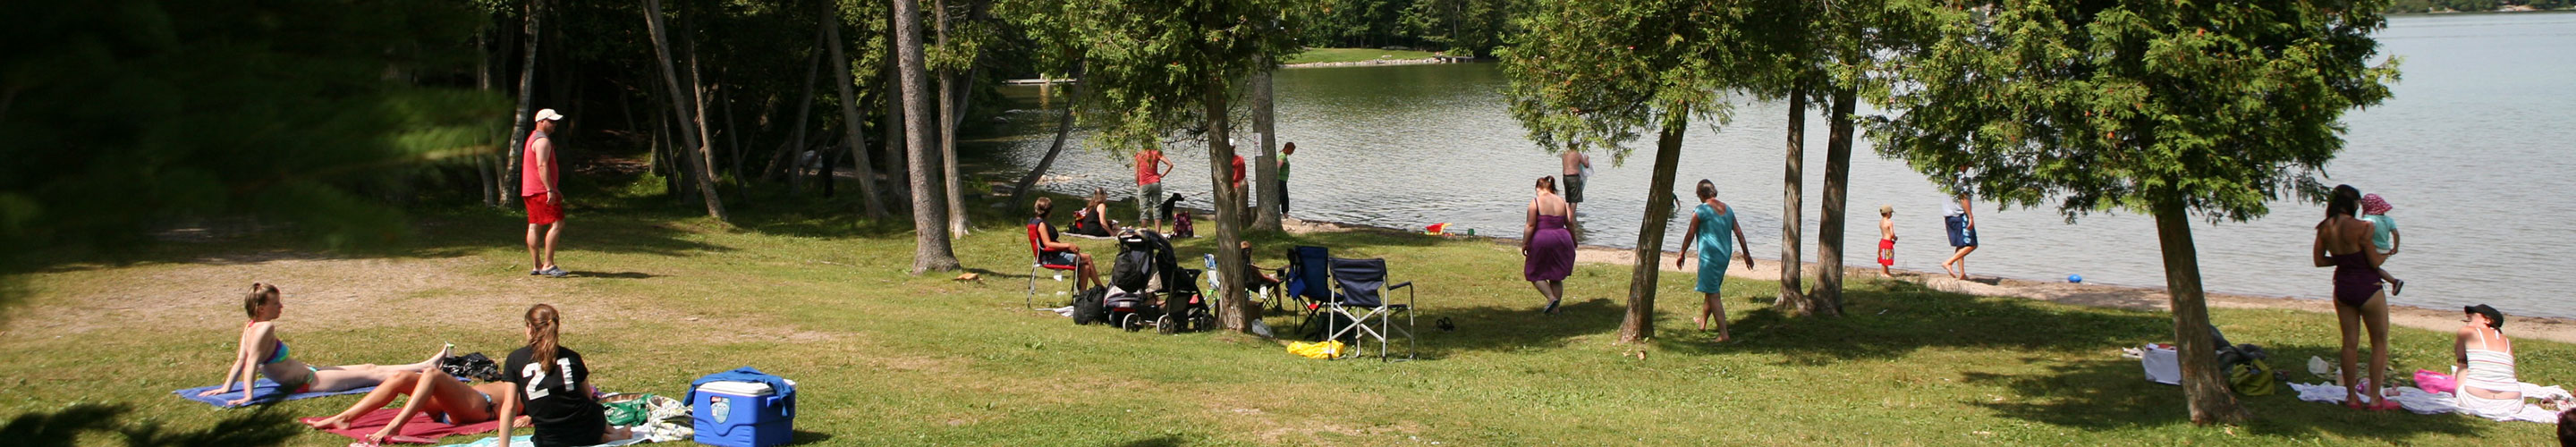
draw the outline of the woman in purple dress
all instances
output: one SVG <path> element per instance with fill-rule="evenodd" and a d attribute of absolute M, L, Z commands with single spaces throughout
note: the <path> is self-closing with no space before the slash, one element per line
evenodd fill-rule
<path fill-rule="evenodd" d="M 1562 280 L 1570 273 L 1575 257 L 1575 244 L 1568 229 L 1573 223 L 1570 207 L 1565 199 L 1558 194 L 1553 176 L 1539 178 L 1536 183 L 1536 195 L 1527 207 L 1522 252 L 1525 258 L 1524 277 L 1533 284 L 1547 301 L 1542 313 L 1556 314 L 1563 296 Z"/>

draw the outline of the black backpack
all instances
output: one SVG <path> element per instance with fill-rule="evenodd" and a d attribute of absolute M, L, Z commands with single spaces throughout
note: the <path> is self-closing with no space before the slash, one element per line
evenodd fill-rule
<path fill-rule="evenodd" d="M 1087 325 L 1106 321 L 1106 310 L 1102 302 L 1107 290 L 1102 287 L 1094 287 L 1083 291 L 1075 297 L 1073 302 L 1074 312 L 1072 316 L 1076 325 Z"/>

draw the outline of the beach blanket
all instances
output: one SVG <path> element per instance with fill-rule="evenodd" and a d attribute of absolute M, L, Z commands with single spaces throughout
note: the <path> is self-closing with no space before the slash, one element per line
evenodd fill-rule
<path fill-rule="evenodd" d="M 276 382 L 264 378 L 255 380 L 251 391 L 255 397 L 245 405 L 255 405 L 318 397 L 352 394 L 360 394 L 372 391 L 375 387 L 368 387 L 332 392 L 314 392 L 290 394 L 283 393 Z M 238 407 L 227 403 L 243 396 L 242 391 L 237 391 L 211 396 L 198 396 L 202 392 L 215 389 L 222 385 L 180 389 L 173 393 L 178 396 L 189 400 L 201 402 L 223 408 Z"/>
<path fill-rule="evenodd" d="M 498 445 L 498 437 L 486 437 L 472 443 L 460 444 L 452 444 L 440 447 L 494 447 Z M 641 437 L 601 444 L 592 447 L 612 447 L 651 442 L 647 439 Z M 532 445 L 533 435 L 522 435 L 511 438 L 511 445 Z"/>
<path fill-rule="evenodd" d="M 2451 393 L 2441 393 L 2427 392 L 2415 387 L 2394 387 L 2398 395 L 2387 399 L 2400 403 L 2407 411 L 2419 414 L 2443 414 L 2452 413 L 2473 414 L 2461 411 L 2457 404 L 2457 398 Z M 2346 398 L 2343 388 L 2330 383 L 2300 384 L 2292 383 L 2291 387 L 2297 391 L 2299 400 L 2340 404 Z M 2486 417 L 2491 420 L 2504 421 L 2523 421 L 2556 424 L 2557 420 L 2556 413 L 2547 411 L 2536 405 L 2528 405 L 2523 412 L 2504 418 Z M 2566 397 L 2571 395 L 2561 387 L 2523 383 L 2522 393 L 2528 398 Z"/>
<path fill-rule="evenodd" d="M 437 422 L 426 414 L 415 414 L 388 443 L 434 444 L 437 439 L 448 436 L 476 434 L 494 431 L 499 427 L 499 420 L 463 425 L 454 425 Z M 398 408 L 381 408 L 350 420 L 350 428 L 325 431 L 358 440 L 374 433 L 390 423 L 395 415 L 400 412 Z"/>

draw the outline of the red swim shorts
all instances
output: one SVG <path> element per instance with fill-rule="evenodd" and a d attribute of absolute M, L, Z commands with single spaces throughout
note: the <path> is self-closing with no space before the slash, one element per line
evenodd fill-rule
<path fill-rule="evenodd" d="M 549 194 L 541 193 L 534 195 L 523 196 L 522 200 L 528 215 L 528 223 L 534 225 L 554 224 L 562 219 L 561 205 L 549 200 Z"/>
<path fill-rule="evenodd" d="M 1877 261 L 1881 266 L 1893 266 L 1893 261 L 1892 257 L 1895 240 L 1881 239 L 1878 245 L 1879 251 Z"/>

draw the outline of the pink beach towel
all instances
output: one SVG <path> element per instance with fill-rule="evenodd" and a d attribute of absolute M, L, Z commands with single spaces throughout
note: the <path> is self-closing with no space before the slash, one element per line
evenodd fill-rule
<path fill-rule="evenodd" d="M 2453 392 L 2456 388 L 2455 380 L 2451 376 L 2427 370 L 2419 369 L 2414 376 L 2419 388 L 2429 393 L 2442 393 Z"/>
<path fill-rule="evenodd" d="M 499 420 L 463 425 L 452 425 L 437 422 L 425 414 L 415 414 L 411 420 L 404 425 L 396 437 L 389 439 L 387 443 L 435 444 L 438 439 L 449 436 L 478 434 L 498 430 Z M 350 421 L 350 428 L 339 430 L 323 430 L 354 439 L 361 440 L 388 425 L 399 412 L 398 408 L 383 408 L 365 414 Z"/>

